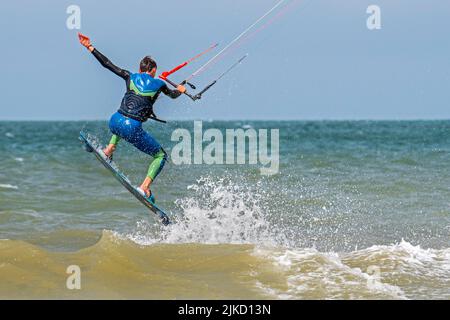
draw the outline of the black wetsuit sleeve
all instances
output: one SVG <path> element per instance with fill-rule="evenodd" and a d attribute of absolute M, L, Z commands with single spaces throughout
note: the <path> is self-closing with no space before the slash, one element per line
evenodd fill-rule
<path fill-rule="evenodd" d="M 178 98 L 182 93 L 181 92 L 177 90 L 173 90 L 169 89 L 167 85 L 165 83 L 164 85 L 161 89 L 162 92 L 166 95 L 174 99 Z"/>
<path fill-rule="evenodd" d="M 95 48 L 92 52 L 92 53 L 96 59 L 100 62 L 101 65 L 114 73 L 125 80 L 128 80 L 130 77 L 130 72 L 126 70 L 124 70 L 120 68 L 115 65 L 106 57 L 96 49 Z"/>

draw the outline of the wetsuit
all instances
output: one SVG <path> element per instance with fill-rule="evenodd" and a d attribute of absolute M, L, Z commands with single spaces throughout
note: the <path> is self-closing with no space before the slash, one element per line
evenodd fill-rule
<path fill-rule="evenodd" d="M 96 49 L 91 52 L 103 66 L 125 80 L 126 84 L 126 92 L 122 100 L 120 108 L 111 118 L 109 124 L 110 130 L 114 134 L 109 143 L 116 145 L 121 138 L 132 144 L 138 149 L 154 158 L 149 167 L 147 176 L 154 180 L 162 169 L 167 159 L 167 154 L 156 140 L 150 134 L 143 130 L 142 123 L 150 119 L 164 122 L 156 117 L 153 111 L 153 105 L 161 92 L 172 98 L 176 98 L 180 96 L 181 92 L 177 90 L 170 90 L 162 80 L 156 79 L 146 73 L 132 73 L 116 66 L 107 58 Z"/>

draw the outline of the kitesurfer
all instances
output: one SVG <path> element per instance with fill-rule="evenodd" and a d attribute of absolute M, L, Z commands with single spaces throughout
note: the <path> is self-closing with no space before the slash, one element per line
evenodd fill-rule
<path fill-rule="evenodd" d="M 139 150 L 153 157 L 153 159 L 149 166 L 147 174 L 139 188 L 146 197 L 153 201 L 155 200 L 150 190 L 150 186 L 161 171 L 167 159 L 167 154 L 155 138 L 147 132 L 143 130 L 142 124 L 149 119 L 164 122 L 156 117 L 153 111 L 153 105 L 157 99 L 161 92 L 174 99 L 177 98 L 186 91 L 185 86 L 179 85 L 176 90 L 169 89 L 164 81 L 156 78 L 157 65 L 153 58 L 149 56 L 144 57 L 140 62 L 139 71 L 137 74 L 120 68 L 115 65 L 92 45 L 89 37 L 79 33 L 79 40 L 82 45 L 88 49 L 102 65 L 126 81 L 126 92 L 122 100 L 119 110 L 111 116 L 109 123 L 109 127 L 113 135 L 108 145 L 103 151 L 108 158 L 111 158 L 115 150 L 120 139 L 123 139 L 135 146 Z"/>

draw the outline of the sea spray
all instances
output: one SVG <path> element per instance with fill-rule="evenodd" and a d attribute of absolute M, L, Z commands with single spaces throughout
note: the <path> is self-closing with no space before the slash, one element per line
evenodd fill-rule
<path fill-rule="evenodd" d="M 193 243 L 216 244 L 221 243 L 278 245 L 277 239 L 283 234 L 268 222 L 260 205 L 261 199 L 261 194 L 255 193 L 244 186 L 234 183 L 228 178 L 215 179 L 211 177 L 203 177 L 194 184 L 187 187 L 190 195 L 176 201 L 181 213 L 175 216 L 173 224 L 166 228 L 159 228 L 159 239 L 149 232 L 155 232 L 154 227 L 138 221 L 136 232 L 129 234 L 130 238 L 135 240 L 142 244 L 159 242 L 168 243 Z M 147 237 L 142 234 L 149 231 Z"/>

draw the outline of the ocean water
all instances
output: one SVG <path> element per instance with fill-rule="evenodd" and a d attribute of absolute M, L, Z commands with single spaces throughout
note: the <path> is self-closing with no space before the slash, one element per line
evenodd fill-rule
<path fill-rule="evenodd" d="M 261 176 L 260 165 L 178 165 L 168 163 L 153 187 L 159 205 L 168 212 L 175 224 L 165 228 L 103 168 L 93 155 L 85 152 L 77 138 L 81 129 L 94 134 L 104 143 L 110 139 L 106 121 L 92 122 L 0 122 L 0 266 L 0 298 L 82 298 L 218 299 L 223 298 L 250 299 L 450 299 L 450 121 L 329 121 L 295 122 L 257 121 L 203 122 L 204 129 L 275 128 L 280 131 L 280 173 L 272 176 Z M 144 178 L 150 158 L 121 141 L 114 160 L 137 186 Z M 175 128 L 193 129 L 193 121 L 168 124 L 148 123 L 144 126 L 156 137 L 170 154 L 175 143 L 169 140 Z M 77 264 L 81 270 L 81 290 L 68 290 L 66 268 Z"/>

